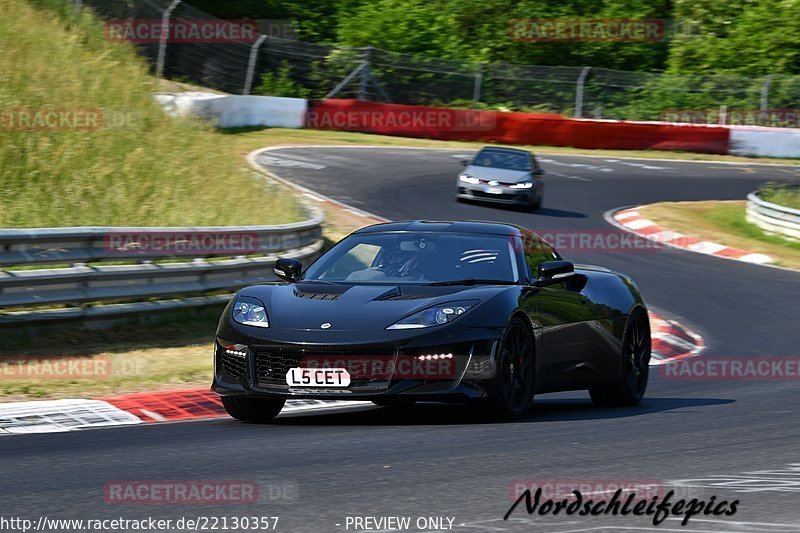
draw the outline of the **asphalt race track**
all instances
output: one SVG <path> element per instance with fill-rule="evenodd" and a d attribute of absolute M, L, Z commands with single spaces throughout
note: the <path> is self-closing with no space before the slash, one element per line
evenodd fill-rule
<path fill-rule="evenodd" d="M 461 407 L 422 405 L 401 413 L 370 406 L 279 417 L 277 425 L 259 426 L 224 420 L 137 426 L 92 431 L 18 436 L 0 439 L 3 473 L 0 490 L 8 512 L 33 519 L 43 515 L 58 518 L 280 516 L 276 531 L 353 531 L 347 516 L 410 516 L 413 532 L 417 517 L 450 517 L 454 531 L 800 531 L 800 383 L 796 380 L 743 381 L 667 379 L 653 371 L 646 400 L 638 408 L 599 409 L 592 406 L 586 392 L 541 396 L 527 420 L 506 424 L 482 423 Z M 764 181 L 797 179 L 797 167 L 540 155 L 548 179 L 543 208 L 534 214 L 454 201 L 455 178 L 468 151 L 344 148 L 291 148 L 265 153 L 268 169 L 311 190 L 390 219 L 477 219 L 515 222 L 538 231 L 610 231 L 603 214 L 612 209 L 666 200 L 742 199 Z M 722 259 L 674 249 L 654 251 L 624 252 L 596 250 L 563 253 L 576 262 L 601 264 L 633 275 L 650 306 L 698 331 L 706 339 L 705 355 L 717 357 L 799 356 L 800 273 Z M 586 481 L 655 481 L 693 498 L 741 501 L 735 516 L 695 516 L 686 527 L 671 518 L 654 528 L 651 517 L 529 516 L 521 505 L 506 522 L 502 518 L 511 505 L 510 487 L 523 480 Z M 261 503 L 248 505 L 123 505 L 106 503 L 103 490 L 110 480 L 253 480 L 264 486 Z"/>

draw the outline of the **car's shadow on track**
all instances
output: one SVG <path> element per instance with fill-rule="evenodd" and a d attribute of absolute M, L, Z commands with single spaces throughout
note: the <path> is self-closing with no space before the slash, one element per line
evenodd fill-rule
<path fill-rule="evenodd" d="M 286 426 L 374 426 L 487 424 L 498 422 L 481 414 L 479 410 L 465 406 L 429 403 L 421 403 L 412 407 L 398 408 L 369 408 L 350 411 L 287 414 L 276 419 L 272 424 Z M 589 400 L 537 400 L 532 410 L 524 417 L 512 423 L 533 423 L 549 421 L 572 421 L 620 418 L 645 415 L 673 410 L 711 406 L 731 403 L 736 400 L 713 398 L 647 398 L 639 406 L 626 408 L 597 408 Z"/>
<path fill-rule="evenodd" d="M 513 206 L 500 206 L 489 203 L 482 203 L 475 201 L 471 201 L 470 204 L 497 211 L 531 214 L 532 215 L 557 218 L 587 218 L 586 214 L 580 212 L 558 209 L 543 207 L 538 208 L 531 212 L 524 208 Z"/>
<path fill-rule="evenodd" d="M 533 215 L 550 217 L 561 218 L 587 218 L 587 215 L 583 213 L 573 211 L 549 208 L 545 207 L 541 207 L 532 212 Z"/>

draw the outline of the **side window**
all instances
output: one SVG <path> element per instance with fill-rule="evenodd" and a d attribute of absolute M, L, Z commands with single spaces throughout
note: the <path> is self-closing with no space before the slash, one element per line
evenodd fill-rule
<path fill-rule="evenodd" d="M 530 279 L 536 279 L 538 275 L 538 267 L 540 263 L 561 259 L 559 255 L 552 247 L 539 237 L 533 233 L 525 232 L 522 235 L 524 256 L 529 272 Z"/>

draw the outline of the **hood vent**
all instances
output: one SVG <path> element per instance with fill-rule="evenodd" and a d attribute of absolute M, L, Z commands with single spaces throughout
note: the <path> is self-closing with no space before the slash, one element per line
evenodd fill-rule
<path fill-rule="evenodd" d="M 294 289 L 294 296 L 305 299 L 320 300 L 337 300 L 342 294 L 330 293 L 302 292 Z"/>

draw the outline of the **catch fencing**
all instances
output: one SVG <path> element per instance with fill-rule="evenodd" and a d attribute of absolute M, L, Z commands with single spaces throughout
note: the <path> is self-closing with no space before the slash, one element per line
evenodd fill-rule
<path fill-rule="evenodd" d="M 567 117 L 624 120 L 669 120 L 676 110 L 715 110 L 716 120 L 724 124 L 730 110 L 795 109 L 800 98 L 800 76 L 773 75 L 760 77 L 728 76 L 692 76 L 613 70 L 590 66 L 573 67 L 487 63 L 441 59 L 398 53 L 371 47 L 355 48 L 328 46 L 284 38 L 292 33 L 288 21 L 248 21 L 256 27 L 256 33 L 238 41 L 229 36 L 194 39 L 174 39 L 166 30 L 156 39 L 149 33 L 145 39 L 132 39 L 141 53 L 150 59 L 156 75 L 178 81 L 184 81 L 233 94 L 264 94 L 317 100 L 336 97 L 402 104 L 472 108 L 496 108 L 561 114 Z M 89 7 L 104 19 L 129 28 L 144 22 L 148 28 L 160 28 L 159 24 L 194 23 L 216 19 L 181 0 L 76 0 L 76 7 Z M 230 21 L 247 25 L 246 21 Z"/>

